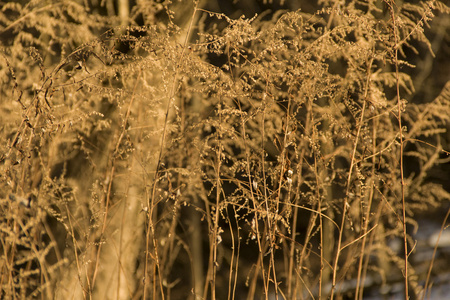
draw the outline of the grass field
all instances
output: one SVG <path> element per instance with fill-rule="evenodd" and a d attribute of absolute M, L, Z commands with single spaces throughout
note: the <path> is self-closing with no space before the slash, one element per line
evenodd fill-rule
<path fill-rule="evenodd" d="M 441 1 L 220 1 L 82 1 L 25 0 L 3 3 L 0 12 L 0 247 L 1 299 L 380 299 L 384 297 L 411 299 L 439 298 L 441 288 L 448 286 L 449 165 L 450 137 L 449 8 Z"/>

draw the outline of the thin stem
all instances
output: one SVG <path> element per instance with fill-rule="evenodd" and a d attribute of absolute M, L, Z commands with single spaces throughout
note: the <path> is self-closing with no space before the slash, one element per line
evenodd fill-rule
<path fill-rule="evenodd" d="M 391 0 L 389 2 L 386 0 L 385 1 L 389 8 L 392 24 L 392 32 L 394 39 L 394 58 L 396 81 L 396 91 L 397 105 L 398 115 L 397 115 L 399 131 L 400 162 L 399 169 L 400 167 L 401 187 L 402 215 L 402 224 L 404 248 L 404 275 L 405 299 L 409 299 L 409 286 L 408 279 L 409 279 L 408 260 L 409 254 L 407 237 L 406 218 L 405 184 L 404 177 L 403 158 L 404 160 L 404 143 L 402 119 L 402 103 L 400 95 L 400 82 L 398 54 L 399 45 L 399 38 L 397 32 L 397 26 L 394 8 L 395 3 Z"/>
<path fill-rule="evenodd" d="M 162 277 L 159 262 L 157 244 L 154 229 L 154 224 L 156 221 L 155 209 L 156 205 L 155 197 L 156 197 L 157 184 L 159 180 L 160 171 L 162 162 L 165 142 L 167 134 L 167 129 L 171 105 L 177 89 L 177 85 L 181 67 L 181 65 L 185 55 L 190 34 L 194 21 L 198 3 L 195 2 L 193 13 L 188 29 L 181 54 L 177 63 L 176 71 L 169 94 L 167 102 L 162 133 L 158 160 L 155 172 L 155 176 L 153 185 L 151 198 L 149 202 L 148 224 L 146 238 L 146 247 L 145 272 L 145 276 L 147 275 L 148 265 L 148 261 L 150 253 L 148 248 L 150 236 L 151 235 L 152 242 L 154 250 L 154 258 L 157 269 L 158 275 L 160 278 L 160 287 L 162 299 L 164 300 L 164 293 L 162 283 Z M 146 289 L 147 279 L 144 282 L 144 299 L 146 299 Z M 154 296 L 155 298 L 155 291 Z"/>
<path fill-rule="evenodd" d="M 336 285 L 337 275 L 337 271 L 340 254 L 342 250 L 341 246 L 343 237 L 343 233 L 345 226 L 345 221 L 347 216 L 348 208 L 350 207 L 348 199 L 349 199 L 350 186 L 351 182 L 353 168 L 355 164 L 355 159 L 358 142 L 361 132 L 362 125 L 364 120 L 364 116 L 366 107 L 366 101 L 364 101 L 363 106 L 361 110 L 361 115 L 354 144 L 351 160 L 349 172 L 347 180 L 347 187 L 346 194 L 344 202 L 342 217 L 337 246 L 337 250 L 333 266 L 332 286 L 330 298 L 331 300 L 333 299 Z"/>

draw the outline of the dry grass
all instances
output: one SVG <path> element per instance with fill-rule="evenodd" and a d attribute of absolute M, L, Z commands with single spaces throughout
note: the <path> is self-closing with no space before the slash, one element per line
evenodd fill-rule
<path fill-rule="evenodd" d="M 350 1 L 344 6 L 338 1 L 323 1 L 310 10 L 281 10 L 236 18 L 209 10 L 205 2 L 163 4 L 140 0 L 128 10 L 126 5 L 115 8 L 112 1 L 24 1 L 5 4 L 0 15 L 1 58 L 0 139 L 1 299 L 202 299 L 363 299 L 365 290 L 403 280 L 405 297 L 424 297 L 430 285 L 431 263 L 427 274 L 417 272 L 410 260 L 417 246 L 411 234 L 417 226 L 416 213 L 445 206 L 450 196 L 436 177 L 442 165 L 448 163 L 448 123 L 450 116 L 450 84 L 445 84 L 441 92 L 417 102 L 416 94 L 431 94 L 427 87 L 415 86 L 415 75 L 424 77 L 428 67 L 413 57 L 440 49 L 437 40 L 443 33 L 431 25 L 448 17 L 449 8 L 437 0 L 413 4 L 384 1 Z M 400 252 L 389 246 L 389 240 L 402 239 Z M 419 71 L 410 71 L 415 63 Z"/>

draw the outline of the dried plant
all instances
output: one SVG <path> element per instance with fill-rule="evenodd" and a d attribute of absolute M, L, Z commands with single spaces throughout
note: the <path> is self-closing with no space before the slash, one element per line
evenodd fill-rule
<path fill-rule="evenodd" d="M 426 295 L 430 275 L 417 270 L 410 260 L 416 246 L 412 234 L 417 226 L 416 213 L 447 205 L 450 195 L 436 175 L 448 159 L 448 125 L 450 113 L 450 84 L 443 82 L 439 93 L 417 85 L 415 74 L 425 77 L 426 66 L 417 61 L 417 54 L 430 53 L 430 58 L 439 48 L 429 35 L 445 35 L 445 30 L 436 32 L 433 23 L 448 18 L 449 8 L 439 1 L 408 3 L 397 1 L 320 1 L 304 10 L 280 2 L 282 9 L 236 18 L 225 12 L 212 11 L 213 2 L 127 1 L 43 1 L 7 2 L 0 13 L 1 132 L 0 137 L 1 203 L 1 299 L 242 299 L 289 299 L 362 298 L 365 289 L 403 280 L 405 297 Z M 388 245 L 392 239 L 402 240 L 401 252 Z M 434 95 L 417 101 L 416 94 Z"/>

